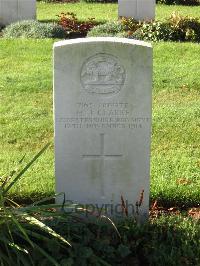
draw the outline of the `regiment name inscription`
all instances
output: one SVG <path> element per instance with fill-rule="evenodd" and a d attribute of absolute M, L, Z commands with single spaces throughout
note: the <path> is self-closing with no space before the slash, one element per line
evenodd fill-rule
<path fill-rule="evenodd" d="M 117 129 L 141 129 L 150 122 L 150 118 L 146 117 L 134 117 L 134 106 L 128 103 L 120 103 L 122 102 L 116 103 L 115 102 L 109 103 L 99 103 L 97 104 L 89 102 L 80 102 L 76 104 L 77 109 L 72 116 L 56 118 L 56 123 L 62 123 L 66 129 L 79 129 L 83 128 L 98 129 L 104 129 L 108 128 Z"/>

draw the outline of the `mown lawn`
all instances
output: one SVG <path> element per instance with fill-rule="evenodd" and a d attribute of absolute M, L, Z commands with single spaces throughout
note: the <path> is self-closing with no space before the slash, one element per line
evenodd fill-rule
<path fill-rule="evenodd" d="M 58 20 L 57 14 L 58 16 L 62 12 L 66 13 L 67 12 L 73 12 L 77 15 L 80 20 L 82 20 L 93 17 L 98 21 L 110 21 L 117 20 L 118 14 L 117 8 L 117 4 L 92 4 L 87 3 L 63 4 L 47 4 L 39 2 L 37 5 L 37 18 L 42 21 L 51 20 Z M 181 15 L 188 16 L 200 17 L 200 6 L 195 7 L 187 6 L 179 6 L 171 5 L 173 6 L 160 5 L 156 5 L 156 20 L 162 20 L 169 17 L 173 12 L 179 12 Z"/>
<path fill-rule="evenodd" d="M 164 205 L 196 206 L 200 201 L 199 189 L 200 185 L 200 145 L 199 141 L 200 129 L 200 74 L 199 63 L 200 45 L 190 43 L 158 43 L 154 45 L 154 75 L 153 108 L 152 152 L 151 163 L 151 200 L 157 199 Z M 0 163 L 0 176 L 9 172 L 25 153 L 25 162 L 29 161 L 38 150 L 46 143 L 53 140 L 52 89 L 52 48 L 53 40 L 6 40 L 0 39 L 0 46 L 0 122 L 0 136 L 1 140 L 0 147 L 1 152 Z M 40 198 L 54 193 L 54 157 L 52 145 L 12 191 L 12 196 L 21 200 Z"/>

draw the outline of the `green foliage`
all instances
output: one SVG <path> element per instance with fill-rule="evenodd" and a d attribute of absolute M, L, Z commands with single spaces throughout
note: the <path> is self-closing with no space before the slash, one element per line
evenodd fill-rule
<path fill-rule="evenodd" d="M 88 31 L 98 24 L 96 23 L 94 18 L 88 18 L 88 20 L 83 22 L 78 21 L 76 14 L 75 15 L 72 11 L 71 13 L 67 12 L 69 13 L 62 13 L 58 16 L 59 18 L 59 24 L 63 29 L 65 32 L 66 36 L 74 38 L 74 35 L 86 36 Z"/>
<path fill-rule="evenodd" d="M 35 251 L 43 256 L 50 263 L 54 265 L 58 265 L 55 259 L 43 247 L 39 247 L 41 243 L 52 238 L 58 242 L 58 246 L 65 245 L 71 246 L 70 243 L 41 221 L 40 222 L 40 217 L 51 215 L 52 218 L 56 213 L 49 212 L 50 205 L 42 206 L 37 206 L 37 204 L 25 207 L 21 207 L 16 203 L 8 198 L 8 193 L 9 191 L 30 167 L 42 154 L 49 146 L 49 143 L 26 165 L 22 169 L 18 168 L 14 169 L 9 175 L 5 175 L 0 178 L 0 251 L 1 249 L 0 260 L 2 266 L 19 265 L 35 265 L 34 260 L 33 251 Z M 19 165 L 23 163 L 24 156 L 20 161 Z M 38 203 L 43 203 L 43 200 Z"/>
<path fill-rule="evenodd" d="M 91 32 L 89 32 L 88 36 L 120 36 L 129 38 L 138 39 L 149 41 L 185 41 L 200 42 L 200 22 L 198 18 L 186 17 L 181 16 L 177 13 L 172 13 L 169 19 L 168 19 L 163 22 L 158 21 L 146 22 L 138 22 L 133 19 L 127 19 L 123 18 L 120 22 L 116 23 L 107 23 L 93 28 Z"/>
<path fill-rule="evenodd" d="M 8 25 L 3 31 L 3 36 L 6 38 L 61 38 L 65 37 L 65 33 L 62 27 L 58 25 L 55 23 L 42 23 L 37 21 L 27 20 L 25 21 L 18 22 Z"/>
<path fill-rule="evenodd" d="M 107 22 L 107 23 L 100 25 L 99 25 L 95 27 L 91 30 L 89 31 L 87 36 L 89 37 L 93 37 L 98 36 L 98 37 L 115 36 L 124 31 L 125 28 L 124 27 L 120 22 Z"/>
<path fill-rule="evenodd" d="M 195 6 L 200 5 L 200 0 L 156 0 L 156 3 L 158 3 L 170 5 L 182 5 L 191 6 Z"/>
<path fill-rule="evenodd" d="M 151 23 L 143 23 L 141 27 L 133 33 L 130 33 L 126 36 L 129 38 L 139 39 L 147 41 L 157 41 L 168 40 L 169 33 L 169 29 L 163 23 L 159 22 L 153 22 Z"/>
<path fill-rule="evenodd" d="M 142 23 L 143 22 L 139 22 L 133 18 L 128 18 L 122 17 L 120 21 L 120 22 L 123 26 L 124 30 L 132 32 L 134 32 L 139 28 L 141 27 Z"/>
<path fill-rule="evenodd" d="M 176 41 L 176 40 L 183 41 L 195 41 L 199 42 L 200 40 L 200 20 L 197 18 L 189 17 L 185 17 L 181 16 L 177 13 L 173 13 L 169 19 L 165 24 L 166 27 L 169 27 L 169 40 Z"/>
<path fill-rule="evenodd" d="M 54 219 L 54 221 L 49 221 L 48 225 L 54 228 L 60 234 L 64 237 L 70 237 L 73 248 L 71 249 L 68 258 L 61 249 L 53 248 L 54 257 L 60 259 L 60 265 L 103 265 L 107 266 L 112 265 L 153 265 L 157 266 L 164 265 L 175 265 L 179 266 L 186 265 L 198 265 L 200 254 L 199 248 L 200 240 L 199 241 L 200 226 L 199 222 L 180 215 L 178 216 L 162 216 L 155 219 L 151 219 L 149 223 L 138 225 L 134 220 L 130 219 L 116 223 L 117 227 L 120 233 L 119 238 L 112 226 L 99 218 L 92 219 L 77 217 L 76 221 L 71 215 L 67 220 Z"/>
<path fill-rule="evenodd" d="M 184 17 L 181 16 L 177 13 L 173 13 L 169 19 L 164 22 L 143 23 L 141 27 L 131 35 L 129 36 L 131 37 L 140 39 L 144 40 L 157 41 L 165 40 L 163 41 L 186 41 L 199 42 L 200 40 L 200 22 L 198 18 Z"/>
<path fill-rule="evenodd" d="M 182 216 L 175 216 L 162 216 L 158 218 L 151 220 L 150 224 L 147 224 L 143 226 L 138 226 L 131 222 L 127 222 L 125 226 L 119 227 L 119 230 L 124 240 L 124 244 L 129 246 L 128 242 L 131 243 L 130 247 L 131 253 L 135 255 L 143 265 L 179 265 L 179 266 L 188 264 L 191 265 L 198 265 L 198 261 L 200 257 L 200 252 L 199 248 L 194 248 L 194 246 L 198 247 L 200 242 L 198 236 L 200 229 L 200 225 L 198 221 L 192 221 L 192 219 Z M 190 237 L 188 239 L 189 233 Z"/>

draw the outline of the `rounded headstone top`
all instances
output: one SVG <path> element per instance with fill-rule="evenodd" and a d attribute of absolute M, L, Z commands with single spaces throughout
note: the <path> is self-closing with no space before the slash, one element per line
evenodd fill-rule
<path fill-rule="evenodd" d="M 98 42 L 107 43 L 105 42 L 112 43 L 117 43 L 133 45 L 142 46 L 152 48 L 152 46 L 150 43 L 138 40 L 129 39 L 125 38 L 109 37 L 90 37 L 88 38 L 80 38 L 67 40 L 55 42 L 54 44 L 54 48 L 60 47 L 68 45 L 84 44 L 95 43 L 100 43 Z"/>

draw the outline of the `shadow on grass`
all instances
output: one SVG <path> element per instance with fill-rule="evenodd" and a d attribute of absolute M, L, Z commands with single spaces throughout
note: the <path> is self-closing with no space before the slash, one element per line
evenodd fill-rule
<path fill-rule="evenodd" d="M 43 23 L 57 23 L 59 19 L 45 19 L 41 20 L 38 20 L 38 22 Z"/>
<path fill-rule="evenodd" d="M 46 216 L 38 213 L 37 215 L 44 223 L 71 243 L 72 247 L 58 247 L 58 240 L 51 238 L 48 241 L 40 239 L 37 244 L 48 254 L 51 254 L 57 261 L 59 265 L 90 265 L 137 266 L 149 266 L 147 265 L 157 266 L 168 265 L 173 266 L 192 265 L 197 266 L 200 260 L 200 241 L 199 237 L 200 233 L 200 220 L 196 220 L 181 214 L 152 215 L 147 223 L 138 225 L 135 220 L 130 218 L 116 223 L 116 227 L 111 224 L 107 218 L 101 219 L 93 217 L 93 219 L 88 219 L 89 214 L 85 213 L 78 215 L 58 211 L 59 216 L 55 215 L 56 209 L 51 206 L 50 213 Z M 37 250 L 33 249 L 29 250 L 34 259 L 34 265 L 46 265 L 44 256 L 41 253 L 36 256 Z M 27 198 L 26 205 L 29 201 L 31 205 L 36 199 L 36 194 L 31 197 Z M 53 203 L 53 200 L 46 202 L 46 204 Z"/>
<path fill-rule="evenodd" d="M 85 219 L 83 223 L 81 220 L 69 220 L 65 222 L 58 222 L 54 228 L 56 230 L 65 237 L 70 237 L 73 248 L 69 252 L 70 259 L 73 263 L 70 265 L 77 265 L 81 263 L 86 263 L 83 265 L 116 265 L 129 266 L 140 265 L 144 266 L 151 265 L 156 265 L 160 266 L 165 265 L 195 265 L 197 266 L 200 258 L 199 243 L 200 228 L 199 223 L 189 218 L 182 216 L 164 216 L 154 219 L 150 219 L 149 223 L 140 226 L 130 219 L 117 224 L 117 227 L 121 236 L 121 240 L 117 235 L 114 228 L 105 223 L 99 221 L 95 224 Z M 66 259 L 66 252 L 65 254 L 60 250 L 56 257 L 62 256 L 61 257 Z"/>

